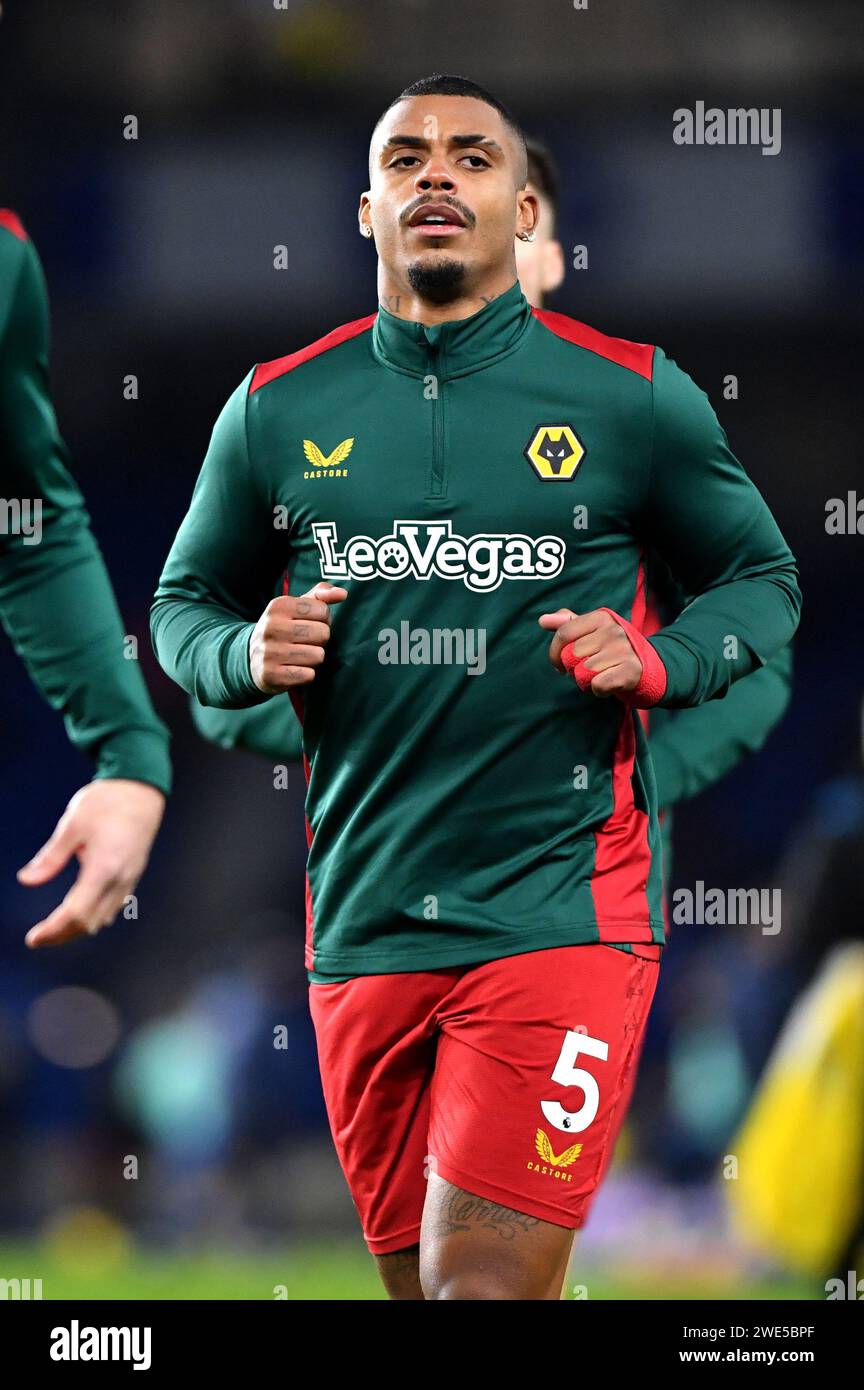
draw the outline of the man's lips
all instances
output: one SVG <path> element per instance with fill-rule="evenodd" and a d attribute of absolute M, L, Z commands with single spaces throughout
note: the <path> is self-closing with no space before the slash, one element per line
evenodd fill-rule
<path fill-rule="evenodd" d="M 466 231 L 464 226 L 457 224 L 445 223 L 441 224 L 425 224 L 414 226 L 410 229 L 427 239 L 432 239 L 451 236 Z"/>
<path fill-rule="evenodd" d="M 461 215 L 449 205 L 427 203 L 416 209 L 409 219 L 409 228 L 424 237 L 431 238 L 454 235 L 466 230 L 465 223 Z"/>

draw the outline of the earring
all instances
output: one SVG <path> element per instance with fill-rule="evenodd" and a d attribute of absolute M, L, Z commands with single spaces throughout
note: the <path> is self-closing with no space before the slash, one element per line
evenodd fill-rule
<path fill-rule="evenodd" d="M 533 242 L 535 238 L 535 233 L 532 229 L 531 231 L 525 231 L 519 234 L 521 239 L 525 242 Z"/>
<path fill-rule="evenodd" d="M 360 224 L 360 230 L 362 235 L 367 238 L 371 237 L 372 233 L 372 230 L 370 226 L 366 224 Z"/>

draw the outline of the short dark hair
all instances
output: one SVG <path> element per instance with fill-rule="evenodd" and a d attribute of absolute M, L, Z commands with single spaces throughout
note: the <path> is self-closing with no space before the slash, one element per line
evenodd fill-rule
<path fill-rule="evenodd" d="M 401 100 L 416 97 L 436 95 L 450 95 L 473 98 L 489 105 L 499 113 L 515 138 L 518 146 L 525 154 L 526 170 L 527 166 L 526 138 L 518 121 L 507 107 L 483 87 L 467 78 L 453 74 L 432 74 L 410 84 L 386 107 L 376 123 L 376 128 L 388 111 Z M 524 186 L 524 176 L 519 186 Z"/>
<path fill-rule="evenodd" d="M 528 167 L 528 181 L 549 203 L 556 221 L 560 210 L 560 179 L 557 165 L 549 149 L 541 141 L 529 136 L 526 140 Z"/>

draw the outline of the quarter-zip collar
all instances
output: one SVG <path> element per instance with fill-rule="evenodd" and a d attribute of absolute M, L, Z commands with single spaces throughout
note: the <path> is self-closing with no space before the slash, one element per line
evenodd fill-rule
<path fill-rule="evenodd" d="M 430 326 L 399 318 L 380 305 L 373 328 L 372 345 L 374 355 L 386 364 L 420 375 L 428 373 L 431 367 L 439 377 L 446 378 L 481 369 L 511 350 L 518 344 L 532 320 L 531 308 L 517 280 L 513 286 L 474 314 L 464 319 L 446 321 Z"/>

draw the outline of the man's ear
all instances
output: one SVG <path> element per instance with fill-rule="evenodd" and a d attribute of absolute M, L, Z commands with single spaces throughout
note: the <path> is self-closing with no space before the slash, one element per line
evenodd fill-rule
<path fill-rule="evenodd" d="M 565 276 L 565 264 L 564 251 L 560 242 L 556 240 L 550 240 L 543 245 L 543 255 L 541 271 L 541 287 L 544 294 L 551 293 L 561 285 Z"/>
<path fill-rule="evenodd" d="M 367 238 L 372 236 L 371 215 L 371 207 L 369 191 L 368 190 L 361 193 L 358 211 L 358 221 L 359 229 L 362 235 Z"/>
<path fill-rule="evenodd" d="M 536 194 L 528 188 L 517 190 L 517 218 L 515 236 L 520 237 L 523 232 L 531 232 L 536 230 L 539 218 L 539 202 Z"/>

